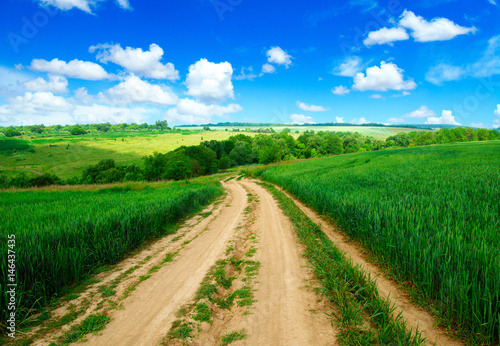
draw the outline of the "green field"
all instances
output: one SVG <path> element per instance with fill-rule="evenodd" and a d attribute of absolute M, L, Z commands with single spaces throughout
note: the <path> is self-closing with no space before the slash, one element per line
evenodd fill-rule
<path fill-rule="evenodd" d="M 11 144 L 12 139 L 0 138 L 0 170 L 7 171 L 30 171 L 55 174 L 63 178 L 68 178 L 80 174 L 83 168 L 91 164 L 95 164 L 104 159 L 114 159 L 117 164 L 142 164 L 142 156 L 150 155 L 155 151 L 165 153 L 183 145 L 199 145 L 202 141 L 219 140 L 225 140 L 235 133 L 213 131 L 199 132 L 187 131 L 183 133 L 165 133 L 141 131 L 123 131 L 125 132 L 99 133 L 80 136 L 72 136 L 68 134 L 52 134 L 36 135 L 16 140 L 15 153 Z"/>
<path fill-rule="evenodd" d="M 286 128 L 290 129 L 292 134 L 297 131 L 300 133 L 311 130 L 315 132 L 321 131 L 340 132 L 357 132 L 363 135 L 371 136 L 377 139 L 385 140 L 388 137 L 396 134 L 402 132 L 406 133 L 414 131 L 427 131 L 426 129 L 418 128 L 394 127 L 363 126 L 308 126 L 272 126 L 274 131 L 279 132 Z M 235 130 L 244 131 L 247 129 L 254 131 L 260 128 L 266 128 L 265 126 L 261 127 L 257 126 L 219 126 L 209 128 L 213 131 L 231 131 Z M 194 130 L 202 130 L 204 127 L 186 127 L 187 129 Z"/>
<path fill-rule="evenodd" d="M 227 127 L 213 127 L 211 131 L 202 131 L 202 127 L 188 127 L 179 132 L 141 131 L 128 131 L 100 133 L 95 132 L 81 136 L 73 136 L 66 132 L 56 133 L 33 134 L 19 139 L 9 139 L 0 136 L 0 171 L 10 176 L 16 175 L 20 170 L 32 174 L 48 173 L 54 174 L 64 179 L 80 175 L 84 167 L 97 163 L 103 159 L 114 159 L 117 165 L 130 164 L 142 164 L 142 158 L 146 155 L 150 155 L 155 151 L 165 153 L 181 146 L 199 145 L 202 141 L 219 140 L 225 140 L 239 132 L 232 132 L 233 128 L 245 131 L 245 127 Z M 299 126 L 291 128 L 293 136 L 298 137 L 295 131 L 303 132 L 307 130 L 320 131 L 327 131 L 358 132 L 362 134 L 372 136 L 377 139 L 383 139 L 400 132 L 410 132 L 416 129 L 388 127 L 340 126 Z M 286 127 L 272 127 L 277 132 L 281 131 Z M 246 135 L 255 136 L 257 132 L 245 132 Z M 251 131 L 259 129 L 257 127 L 249 127 Z"/>
<path fill-rule="evenodd" d="M 500 141 L 445 145 L 354 154 L 307 161 L 291 165 L 270 167 L 262 173 L 262 177 L 283 187 L 322 214 L 329 215 L 351 238 L 360 242 L 382 263 L 388 267 L 400 283 L 410 283 L 415 298 L 438 313 L 447 327 L 459 330 L 470 343 L 499 343 L 500 314 Z"/>
<path fill-rule="evenodd" d="M 122 259 L 124 255 L 150 239 L 165 234 L 171 233 L 175 224 L 182 218 L 198 210 L 223 192 L 218 178 L 201 178 L 185 183 L 150 184 L 139 183 L 91 190 L 56 190 L 12 192 L 0 192 L 0 222 L 2 226 L 0 233 L 0 253 L 7 254 L 8 236 L 15 235 L 15 243 L 11 250 L 15 251 L 15 270 L 17 277 L 16 300 L 17 304 L 18 320 L 31 309 L 45 306 L 64 286 L 74 284 L 83 278 L 89 271 L 102 265 L 115 263 Z M 7 275 L 7 259 L 0 262 L 0 284 L 2 293 L 6 291 Z M 7 295 L 3 295 L 0 303 L 1 321 L 7 321 Z"/>

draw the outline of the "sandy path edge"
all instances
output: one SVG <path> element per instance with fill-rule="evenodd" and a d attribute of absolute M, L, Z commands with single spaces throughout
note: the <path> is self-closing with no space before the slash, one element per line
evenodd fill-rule
<path fill-rule="evenodd" d="M 437 323 L 432 313 L 411 303 L 408 294 L 397 287 L 397 284 L 392 280 L 386 277 L 382 270 L 368 261 L 360 248 L 352 243 L 348 242 L 343 234 L 338 231 L 335 226 L 326 221 L 322 218 L 311 208 L 305 205 L 290 193 L 278 186 L 274 184 L 273 185 L 279 190 L 286 194 L 313 222 L 317 223 L 328 238 L 351 259 L 354 265 L 358 265 L 368 274 L 375 279 L 379 293 L 382 297 L 390 300 L 396 306 L 395 315 L 401 313 L 409 328 L 418 329 L 426 340 L 428 344 L 448 346 L 449 345 L 463 345 L 462 341 L 447 335 L 443 328 L 436 327 Z M 263 182 L 258 180 L 252 180 L 256 182 Z"/>

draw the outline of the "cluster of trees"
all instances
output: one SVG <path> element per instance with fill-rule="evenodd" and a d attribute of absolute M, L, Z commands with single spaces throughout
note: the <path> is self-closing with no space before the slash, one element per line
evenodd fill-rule
<path fill-rule="evenodd" d="M 44 174 L 31 177 L 25 172 L 19 172 L 15 177 L 9 177 L 4 174 L 0 174 L 0 188 L 18 187 L 21 188 L 38 187 L 54 185 L 60 185 L 66 183 L 56 175 L 46 173 Z"/>
<path fill-rule="evenodd" d="M 452 143 L 494 140 L 500 139 L 500 133 L 496 130 L 491 130 L 479 128 L 475 129 L 468 127 L 456 127 L 454 128 L 443 128 L 436 132 L 428 131 L 422 131 L 406 133 L 398 133 L 398 135 L 387 137 L 385 147 L 410 147 L 427 145 Z"/>
<path fill-rule="evenodd" d="M 155 125 L 146 124 L 148 123 L 138 124 L 133 123 L 131 124 L 124 123 L 113 125 L 109 123 L 74 125 L 75 126 L 67 125 L 64 126 L 60 125 L 46 126 L 42 124 L 41 125 L 21 126 L 11 126 L 4 128 L 0 128 L 6 137 L 13 137 L 32 134 L 67 132 L 73 135 L 81 135 L 94 132 L 107 133 L 105 132 L 134 131 L 157 130 L 163 131 L 166 130 L 172 130 L 168 125 L 168 121 L 164 120 L 162 121 L 156 121 Z"/>
<path fill-rule="evenodd" d="M 240 133 L 232 136 L 227 140 L 218 141 L 216 140 L 206 141 L 194 146 L 182 146 L 165 154 L 156 152 L 143 158 L 144 165 L 116 165 L 115 161 L 110 159 L 101 160 L 98 164 L 85 167 L 81 177 L 74 177 L 64 181 L 54 175 L 46 174 L 31 179 L 24 172 L 13 178 L 0 175 L 0 187 L 20 187 L 41 186 L 57 184 L 90 184 L 129 181 L 139 181 L 180 180 L 203 175 L 208 175 L 231 167 L 257 163 L 266 164 L 301 158 L 310 158 L 358 152 L 373 151 L 399 147 L 404 148 L 425 145 L 457 142 L 480 141 L 500 139 L 500 132 L 493 130 L 465 128 L 444 128 L 436 132 L 424 131 L 397 134 L 389 137 L 384 141 L 352 132 L 322 132 L 306 131 L 295 139 L 288 128 L 279 133 L 267 134 L 259 134 L 254 137 Z"/>

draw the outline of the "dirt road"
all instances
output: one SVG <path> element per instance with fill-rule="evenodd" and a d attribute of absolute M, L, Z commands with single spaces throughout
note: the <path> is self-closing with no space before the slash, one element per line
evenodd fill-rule
<path fill-rule="evenodd" d="M 225 197 L 188 221 L 176 234 L 165 237 L 126 259 L 115 270 L 99 275 L 99 282 L 90 287 L 81 297 L 55 311 L 56 315 L 63 316 L 76 306 L 85 305 L 86 312 L 72 323 L 77 324 L 90 314 L 106 309 L 112 320 L 99 334 L 89 334 L 84 342 L 90 345 L 156 345 L 161 344 L 220 345 L 222 336 L 234 331 L 245 330 L 245 338 L 231 344 L 238 345 L 337 345 L 337 332 L 327 315 L 336 309 L 313 289 L 319 286 L 306 260 L 302 257 L 303 247 L 299 243 L 290 221 L 283 214 L 277 203 L 267 190 L 248 180 L 224 182 L 227 193 Z M 243 259 L 248 259 L 245 254 L 250 245 L 254 250 L 251 259 L 260 263 L 260 268 L 252 283 L 253 301 L 250 307 L 241 308 L 234 303 L 234 308 L 216 310 L 211 324 L 204 321 L 196 327 L 191 337 L 182 341 L 165 339 L 174 322 L 179 319 L 180 308 L 196 305 L 196 293 L 207 274 L 218 261 L 228 257 L 228 249 L 240 253 Z M 391 297 L 411 327 L 418 327 L 430 341 L 439 344 L 454 344 L 455 342 L 433 327 L 433 319 L 430 314 L 412 306 L 405 295 L 375 267 L 366 262 L 354 245 L 346 243 L 338 233 L 308 208 L 296 202 L 309 217 L 321 225 L 324 232 L 355 261 L 378 279 L 381 295 Z M 61 330 L 35 340 L 35 345 L 47 345 L 61 335 Z M 112 284 L 117 294 L 107 299 L 101 298 L 99 291 Z M 172 262 L 163 260 L 168 255 L 176 256 Z M 68 324 L 63 330 L 67 330 L 72 326 Z"/>

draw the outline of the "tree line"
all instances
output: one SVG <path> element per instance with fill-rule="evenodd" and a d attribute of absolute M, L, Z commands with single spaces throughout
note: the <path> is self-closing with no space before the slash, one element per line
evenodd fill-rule
<path fill-rule="evenodd" d="M 303 133 L 295 139 L 288 128 L 279 133 L 267 134 L 259 134 L 254 137 L 240 133 L 221 141 L 216 140 L 206 141 L 194 146 L 182 146 L 172 151 L 165 153 L 156 152 L 143 158 L 143 165 L 117 165 L 113 159 L 104 159 L 94 165 L 87 166 L 80 176 L 63 180 L 55 175 L 47 174 L 31 178 L 23 171 L 13 178 L 0 174 L 0 187 L 34 187 L 58 184 L 96 184 L 131 181 L 181 180 L 199 176 L 213 174 L 233 167 L 254 164 L 267 164 L 296 159 L 305 159 L 350 153 L 383 150 L 393 148 L 403 148 L 446 143 L 494 140 L 500 139 L 500 133 L 495 130 L 466 128 L 445 128 L 435 132 L 429 131 L 418 131 L 407 133 L 401 133 L 388 137 L 385 141 L 362 135 L 356 132 L 317 132 L 310 130 Z"/>

